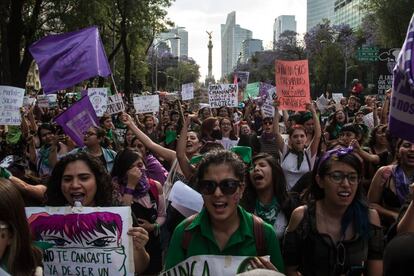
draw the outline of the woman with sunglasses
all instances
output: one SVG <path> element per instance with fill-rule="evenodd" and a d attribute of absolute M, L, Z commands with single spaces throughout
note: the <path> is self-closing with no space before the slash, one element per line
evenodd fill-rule
<path fill-rule="evenodd" d="M 318 167 L 314 171 L 313 181 L 310 188 L 309 203 L 294 210 L 285 234 L 283 247 L 287 276 L 293 275 L 297 276 L 299 272 L 304 276 L 313 275 L 382 275 L 383 234 L 378 214 L 374 209 L 370 209 L 363 195 L 360 180 L 362 171 L 360 159 L 354 155 L 351 148 L 338 148 L 327 152 L 321 157 Z"/>
<path fill-rule="evenodd" d="M 301 125 L 293 125 L 289 130 L 289 141 L 286 145 L 280 133 L 279 126 L 275 123 L 273 127 L 276 138 L 277 147 L 279 150 L 280 163 L 284 173 L 287 183 L 287 190 L 290 191 L 302 176 L 313 169 L 321 137 L 321 128 L 319 120 L 316 113 L 315 107 L 311 104 L 307 104 L 306 108 L 311 112 L 314 123 L 314 134 L 313 139 L 308 147 L 305 148 L 307 138 L 306 133 L 306 129 Z M 278 102 L 275 103 L 275 110 L 274 121 L 279 122 Z"/>
<path fill-rule="evenodd" d="M 231 152 L 222 150 L 207 153 L 199 164 L 196 179 L 197 187 L 204 200 L 204 209 L 196 216 L 186 220 L 177 226 L 171 240 L 166 259 L 166 269 L 171 268 L 189 257 L 197 255 L 222 255 L 245 256 L 259 256 L 255 244 L 255 237 L 253 227 L 254 223 L 252 215 L 239 206 L 239 202 L 243 194 L 245 187 L 244 181 L 245 169 L 244 164 L 237 155 Z M 273 228 L 269 224 L 263 223 L 264 239 L 266 246 L 266 255 L 270 255 L 270 263 L 263 258 L 255 258 L 254 266 L 260 268 L 277 269 L 283 272 L 283 265 L 278 241 Z"/>

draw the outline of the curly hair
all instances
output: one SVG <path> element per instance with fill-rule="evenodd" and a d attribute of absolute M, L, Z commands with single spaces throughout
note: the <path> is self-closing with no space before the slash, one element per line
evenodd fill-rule
<path fill-rule="evenodd" d="M 47 205 L 54 206 L 63 206 L 68 204 L 68 203 L 63 194 L 61 188 L 63 174 L 68 164 L 78 161 L 83 161 L 91 170 L 95 177 L 97 189 L 94 197 L 96 206 L 111 206 L 112 200 L 112 190 L 111 179 L 101 161 L 97 158 L 85 152 L 79 152 L 74 154 L 70 154 L 61 159 L 54 168 L 47 184 L 47 191 L 46 195 Z"/>

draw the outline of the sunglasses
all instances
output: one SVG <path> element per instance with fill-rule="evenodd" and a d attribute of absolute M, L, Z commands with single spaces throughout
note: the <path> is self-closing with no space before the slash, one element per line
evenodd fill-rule
<path fill-rule="evenodd" d="M 230 195 L 234 194 L 237 190 L 237 189 L 241 184 L 242 183 L 238 180 L 232 179 L 225 179 L 218 183 L 216 181 L 210 180 L 200 180 L 199 183 L 199 190 L 201 194 L 206 195 L 213 195 L 216 190 L 218 186 L 224 195 Z"/>

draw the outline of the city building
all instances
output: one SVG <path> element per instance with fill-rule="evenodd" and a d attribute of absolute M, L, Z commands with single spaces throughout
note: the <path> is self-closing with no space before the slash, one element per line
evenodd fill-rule
<path fill-rule="evenodd" d="M 362 0 L 336 0 L 334 4 L 334 19 L 333 23 L 336 25 L 343 24 L 347 24 L 354 29 L 358 27 L 361 23 L 363 18 L 366 14 L 365 10 L 361 9 Z"/>
<path fill-rule="evenodd" d="M 318 24 L 322 22 L 323 19 L 327 19 L 331 22 L 333 22 L 334 18 L 334 8 L 335 0 L 307 0 L 307 26 L 306 30 L 308 31 L 312 28 Z"/>
<path fill-rule="evenodd" d="M 296 32 L 297 30 L 297 24 L 294 15 L 281 15 L 276 18 L 273 27 L 273 45 L 275 45 L 277 41 L 278 41 L 281 34 L 286 31 L 292 31 Z M 275 47 L 276 46 L 272 47 L 275 48 Z"/>
<path fill-rule="evenodd" d="M 185 27 L 176 27 L 174 28 L 169 30 L 168 32 L 160 33 L 156 39 L 154 39 L 154 45 L 163 41 L 167 44 L 169 48 L 169 52 L 174 56 L 177 57 L 188 56 L 188 33 L 185 29 Z M 181 39 L 176 39 L 178 37 Z"/>
<path fill-rule="evenodd" d="M 240 25 L 236 24 L 236 11 L 229 13 L 225 24 L 221 24 L 221 45 L 222 73 L 222 77 L 232 72 L 237 63 L 240 54 L 242 43 L 244 40 L 252 38 L 252 32 L 249 30 L 240 27 Z"/>
<path fill-rule="evenodd" d="M 240 55 L 240 60 L 238 60 L 242 63 L 246 63 L 254 54 L 255 53 L 259 51 L 263 51 L 263 44 L 262 40 L 258 39 L 247 39 L 242 42 L 242 43 Z"/>

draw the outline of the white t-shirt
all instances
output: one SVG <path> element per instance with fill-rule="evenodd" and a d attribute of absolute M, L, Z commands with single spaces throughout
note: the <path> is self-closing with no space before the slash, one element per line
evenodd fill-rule
<path fill-rule="evenodd" d="M 288 153 L 289 150 L 288 145 L 284 144 L 281 152 L 279 152 L 280 156 L 281 164 L 287 183 L 287 189 L 289 192 L 299 179 L 306 173 L 312 170 L 316 159 L 316 155 L 311 156 L 311 151 L 310 147 L 305 148 L 303 161 L 298 171 L 297 166 L 297 156 L 292 153 Z"/>
<path fill-rule="evenodd" d="M 232 140 L 226 137 L 222 137 L 222 139 L 220 140 L 216 140 L 216 142 L 218 142 L 222 144 L 225 150 L 228 150 L 235 146 L 237 146 L 238 142 L 238 140 Z"/>

